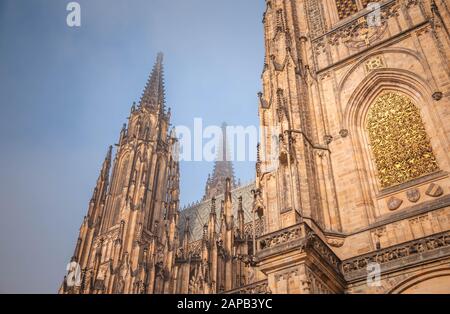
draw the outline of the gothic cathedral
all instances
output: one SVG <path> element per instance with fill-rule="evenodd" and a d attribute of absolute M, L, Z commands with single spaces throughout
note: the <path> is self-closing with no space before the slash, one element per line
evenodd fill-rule
<path fill-rule="evenodd" d="M 208 178 L 203 199 L 185 208 L 179 208 L 179 171 L 176 134 L 169 129 L 170 111 L 165 109 L 162 54 L 158 58 L 139 104 L 132 107 L 128 125 L 123 126 L 114 160 L 110 147 L 104 162 L 72 258 L 81 268 L 81 284 L 74 285 L 65 277 L 60 293 L 345 293 L 450 293 L 450 2 L 446 0 L 267 0 L 263 19 L 266 52 L 262 77 L 262 91 L 258 94 L 261 141 L 258 147 L 255 182 L 245 185 L 236 183 L 231 163 L 226 160 L 217 161 L 212 175 Z M 222 142 L 222 154 L 226 155 L 226 137 Z"/>

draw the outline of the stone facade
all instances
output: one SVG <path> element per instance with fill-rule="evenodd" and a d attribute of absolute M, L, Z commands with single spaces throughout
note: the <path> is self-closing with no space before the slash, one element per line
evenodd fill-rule
<path fill-rule="evenodd" d="M 450 90 L 449 1 L 386 0 L 378 2 L 377 12 L 365 8 L 365 1 L 306 0 L 292 1 L 267 1 L 267 9 L 264 16 L 266 55 L 259 112 L 263 134 L 261 146 L 264 152 L 257 167 L 256 188 L 261 199 L 267 231 L 272 232 L 273 255 L 267 256 L 261 251 L 257 252 L 259 270 L 267 276 L 270 290 L 274 292 L 321 292 L 370 293 L 450 291 L 448 238 L 450 212 L 449 183 L 450 120 L 449 101 Z M 303 239 L 304 235 L 284 231 L 306 225 L 327 249 L 318 254 L 304 249 L 290 251 L 296 238 Z M 367 282 L 368 274 L 374 262 L 380 267 L 381 273 L 377 286 Z M 315 260 L 334 254 L 339 267 Z M 374 27 L 369 20 L 378 12 L 378 23 Z M 273 155 L 279 155 L 274 167 Z"/>
<path fill-rule="evenodd" d="M 215 198 L 206 197 L 203 203 L 187 210 L 183 215 L 190 218 L 201 207 L 200 219 L 186 219 L 176 228 L 179 218 L 177 180 L 160 181 L 165 190 L 152 204 L 166 194 L 169 214 L 162 216 L 162 205 L 134 204 L 139 198 L 125 198 L 119 207 L 120 219 L 107 220 L 116 188 L 106 190 L 110 157 L 106 159 L 74 256 L 82 266 L 84 277 L 82 288 L 70 288 L 64 283 L 60 292 L 202 293 L 450 293 L 450 102 L 450 4 L 448 0 L 268 0 L 263 19 L 266 51 L 262 76 L 263 90 L 258 94 L 261 132 L 255 183 L 251 187 L 248 202 L 232 196 L 234 178 L 222 179 L 223 197 L 218 216 Z M 139 219 L 150 215 L 148 238 L 134 238 Z M 170 173 L 177 172 L 177 164 L 167 161 L 162 169 Z M 111 181 L 112 187 L 119 176 L 115 170 Z M 154 227 L 155 219 L 163 223 L 159 228 Z M 156 172 L 150 172 L 149 178 L 155 178 Z M 211 207 L 207 215 L 204 206 Z"/>

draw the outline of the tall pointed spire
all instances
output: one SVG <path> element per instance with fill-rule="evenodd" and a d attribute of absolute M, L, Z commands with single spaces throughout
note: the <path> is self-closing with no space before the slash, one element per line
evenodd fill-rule
<path fill-rule="evenodd" d="M 231 190 L 237 186 L 235 178 L 234 173 L 233 165 L 230 159 L 229 152 L 227 136 L 227 126 L 225 122 L 222 125 L 222 135 L 217 152 L 217 156 L 214 165 L 212 176 L 208 177 L 207 183 L 205 189 L 205 194 L 203 199 L 210 199 L 211 197 L 220 195 L 225 193 L 225 182 L 228 177 L 230 181 Z"/>
<path fill-rule="evenodd" d="M 141 107 L 149 107 L 157 109 L 164 110 L 165 100 L 164 80 L 163 63 L 163 53 L 158 53 L 156 61 L 151 74 L 148 80 L 141 99 L 140 104 Z"/>

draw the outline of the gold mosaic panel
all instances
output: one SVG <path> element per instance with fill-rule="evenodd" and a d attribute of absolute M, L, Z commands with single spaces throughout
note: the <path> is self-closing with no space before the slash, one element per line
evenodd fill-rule
<path fill-rule="evenodd" d="M 438 166 L 418 108 L 415 105 L 408 97 L 396 93 L 390 92 L 379 97 L 371 106 L 368 113 L 366 126 L 376 166 L 378 173 L 378 177 L 381 187 L 385 188 L 403 183 L 438 170 Z"/>
<path fill-rule="evenodd" d="M 340 19 L 342 19 L 354 14 L 358 11 L 356 0 L 336 0 L 336 5 L 338 13 Z"/>

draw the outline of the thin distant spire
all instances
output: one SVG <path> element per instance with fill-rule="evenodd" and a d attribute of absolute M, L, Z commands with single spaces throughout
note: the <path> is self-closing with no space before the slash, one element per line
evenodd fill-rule
<path fill-rule="evenodd" d="M 140 107 L 149 107 L 157 109 L 158 108 L 162 111 L 164 111 L 165 101 L 164 75 L 163 64 L 163 53 L 158 53 L 156 61 L 151 74 L 148 80 L 142 96 L 140 102 Z"/>
<path fill-rule="evenodd" d="M 203 199 L 210 199 L 211 197 L 220 195 L 225 192 L 225 183 L 227 178 L 231 179 L 230 180 L 230 184 L 232 189 L 236 187 L 236 182 L 234 172 L 233 165 L 230 159 L 229 152 L 227 136 L 227 131 L 226 133 L 227 126 L 225 122 L 222 125 L 222 135 L 220 144 L 218 148 L 217 155 L 213 171 L 212 176 L 208 177 L 205 189 L 205 194 Z"/>

